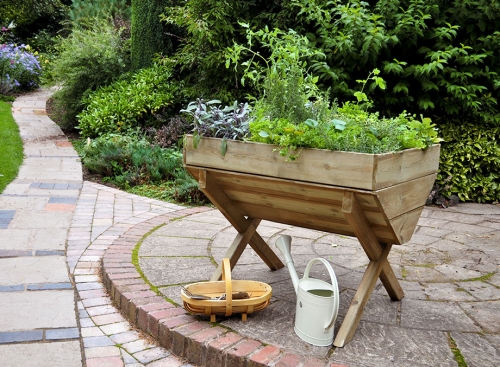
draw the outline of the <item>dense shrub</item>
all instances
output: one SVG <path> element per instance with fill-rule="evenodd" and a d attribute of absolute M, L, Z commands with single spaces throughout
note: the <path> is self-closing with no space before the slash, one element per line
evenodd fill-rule
<path fill-rule="evenodd" d="M 135 73 L 126 75 L 119 80 L 92 93 L 84 101 L 86 107 L 78 116 L 80 133 L 84 137 L 93 137 L 111 133 L 126 133 L 139 127 L 145 127 L 156 123 L 155 114 L 171 105 L 175 97 L 176 85 L 171 80 L 171 70 L 168 66 L 155 65 L 149 68 L 142 69 Z"/>
<path fill-rule="evenodd" d="M 15 91 L 32 90 L 38 87 L 40 80 L 41 68 L 37 57 L 30 52 L 30 47 L 25 45 L 3 44 L 5 45 L 0 45 L 0 93 L 5 94 L 13 90 Z"/>
<path fill-rule="evenodd" d="M 6 27 L 10 24 L 13 25 L 11 31 L 16 40 L 24 42 L 41 31 L 46 31 L 54 36 L 62 27 L 62 23 L 67 19 L 67 14 L 71 0 L 0 0 L 0 26 Z"/>
<path fill-rule="evenodd" d="M 413 0 L 364 2 L 357 0 L 346 2 L 318 1 L 314 3 L 305 0 L 295 1 L 300 10 L 300 16 L 307 20 L 304 29 L 315 46 L 324 51 L 331 69 L 320 75 L 320 80 L 331 89 L 334 97 L 349 96 L 356 85 L 355 81 L 375 67 L 380 67 L 388 86 L 387 94 L 373 94 L 376 107 L 388 114 L 397 114 L 403 109 L 413 113 L 427 111 L 436 116 L 436 122 L 445 121 L 460 125 L 465 117 L 480 124 L 487 122 L 500 123 L 500 115 L 497 104 L 500 84 L 500 65 L 497 61 L 500 54 L 500 3 L 468 0 L 464 1 Z"/>
<path fill-rule="evenodd" d="M 480 126 L 465 121 L 462 125 L 446 124 L 442 126 L 441 133 L 446 143 L 442 143 L 440 161 L 440 168 L 437 180 L 443 196 L 455 194 L 463 201 L 490 202 L 500 202 L 500 146 L 499 142 L 500 132 L 500 126 Z"/>
<path fill-rule="evenodd" d="M 173 179 L 175 170 L 179 168 L 179 157 L 181 154 L 177 150 L 165 149 L 152 145 L 144 139 L 137 139 L 131 136 L 113 135 L 108 135 L 94 140 L 86 149 L 83 162 L 90 171 L 100 174 L 106 177 L 111 177 L 113 181 L 121 187 L 134 186 L 146 182 L 159 182 L 162 180 Z"/>
<path fill-rule="evenodd" d="M 97 18 L 84 27 L 78 26 L 73 29 L 69 37 L 63 39 L 57 49 L 59 54 L 52 64 L 52 73 L 57 79 L 58 84 L 62 87 L 54 96 L 54 102 L 61 114 L 61 127 L 68 129 L 74 128 L 76 124 L 76 116 L 84 107 L 82 101 L 91 92 L 95 90 L 100 86 L 109 84 L 129 69 L 129 42 L 121 36 L 121 30 L 115 28 L 111 22 Z"/>

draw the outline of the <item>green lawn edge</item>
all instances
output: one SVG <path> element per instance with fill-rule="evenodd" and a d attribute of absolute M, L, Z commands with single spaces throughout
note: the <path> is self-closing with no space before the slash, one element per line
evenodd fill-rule
<path fill-rule="evenodd" d="M 0 101 L 0 193 L 2 193 L 8 184 L 13 181 L 16 177 L 23 160 L 23 146 L 19 131 L 19 128 L 12 115 L 12 104 L 4 101 Z"/>

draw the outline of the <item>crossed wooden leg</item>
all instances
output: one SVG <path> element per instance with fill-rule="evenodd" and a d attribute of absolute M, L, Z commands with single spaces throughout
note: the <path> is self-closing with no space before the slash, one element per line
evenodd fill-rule
<path fill-rule="evenodd" d="M 237 207 L 218 185 L 206 170 L 199 170 L 199 187 L 216 207 L 218 208 L 238 232 L 238 234 L 224 256 L 230 259 L 231 270 L 233 269 L 245 248 L 248 243 L 268 266 L 272 270 L 276 270 L 284 266 L 281 261 L 262 238 L 256 231 L 261 219 L 255 218 L 245 218 Z M 211 281 L 215 281 L 221 279 L 222 273 L 222 267 L 220 264 L 212 276 Z"/>
<path fill-rule="evenodd" d="M 342 347 L 350 341 L 354 335 L 362 314 L 364 308 L 374 288 L 379 277 L 392 300 L 400 300 L 405 295 L 390 265 L 387 260 L 392 244 L 383 244 L 378 241 L 354 193 L 346 191 L 344 194 L 342 210 L 370 261 L 342 324 L 338 332 L 333 344 L 338 347 Z"/>

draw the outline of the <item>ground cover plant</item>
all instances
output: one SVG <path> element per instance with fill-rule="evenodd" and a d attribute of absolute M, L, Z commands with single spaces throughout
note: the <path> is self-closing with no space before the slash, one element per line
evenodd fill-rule
<path fill-rule="evenodd" d="M 11 110 L 12 106 L 11 103 L 0 101 L 0 140 L 3 144 L 0 144 L 0 157 L 5 157 L 0 160 L 0 194 L 5 188 L 17 175 L 19 167 L 22 163 L 23 157 L 23 147 L 21 138 L 19 132 L 18 126 L 13 119 Z"/>
<path fill-rule="evenodd" d="M 145 194 L 150 197 L 168 201 L 174 201 L 199 205 L 207 202 L 206 198 L 199 189 L 196 181 L 184 169 L 182 163 L 182 152 L 174 148 L 163 148 L 148 141 L 144 136 L 131 134 L 127 135 L 113 134 L 108 134 L 93 140 L 88 139 L 85 145 L 79 144 L 79 152 L 82 157 L 82 162 L 89 171 L 101 175 L 104 181 L 115 185 L 130 192 Z"/>

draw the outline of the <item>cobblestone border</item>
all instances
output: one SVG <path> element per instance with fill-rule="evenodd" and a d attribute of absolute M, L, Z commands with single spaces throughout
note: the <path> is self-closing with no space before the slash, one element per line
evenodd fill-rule
<path fill-rule="evenodd" d="M 157 340 L 159 344 L 181 358 L 186 358 L 189 362 L 199 366 L 216 367 L 248 367 L 269 366 L 284 367 L 291 366 L 326 367 L 346 367 L 315 358 L 309 358 L 286 351 L 272 345 L 264 345 L 260 341 L 244 337 L 230 330 L 217 326 L 188 314 L 184 308 L 175 306 L 156 294 L 142 278 L 132 262 L 132 252 L 143 236 L 155 228 L 174 219 L 205 211 L 209 208 L 192 208 L 161 215 L 134 226 L 113 242 L 108 248 L 102 258 L 102 280 L 111 298 L 127 319 L 139 329 Z"/>

